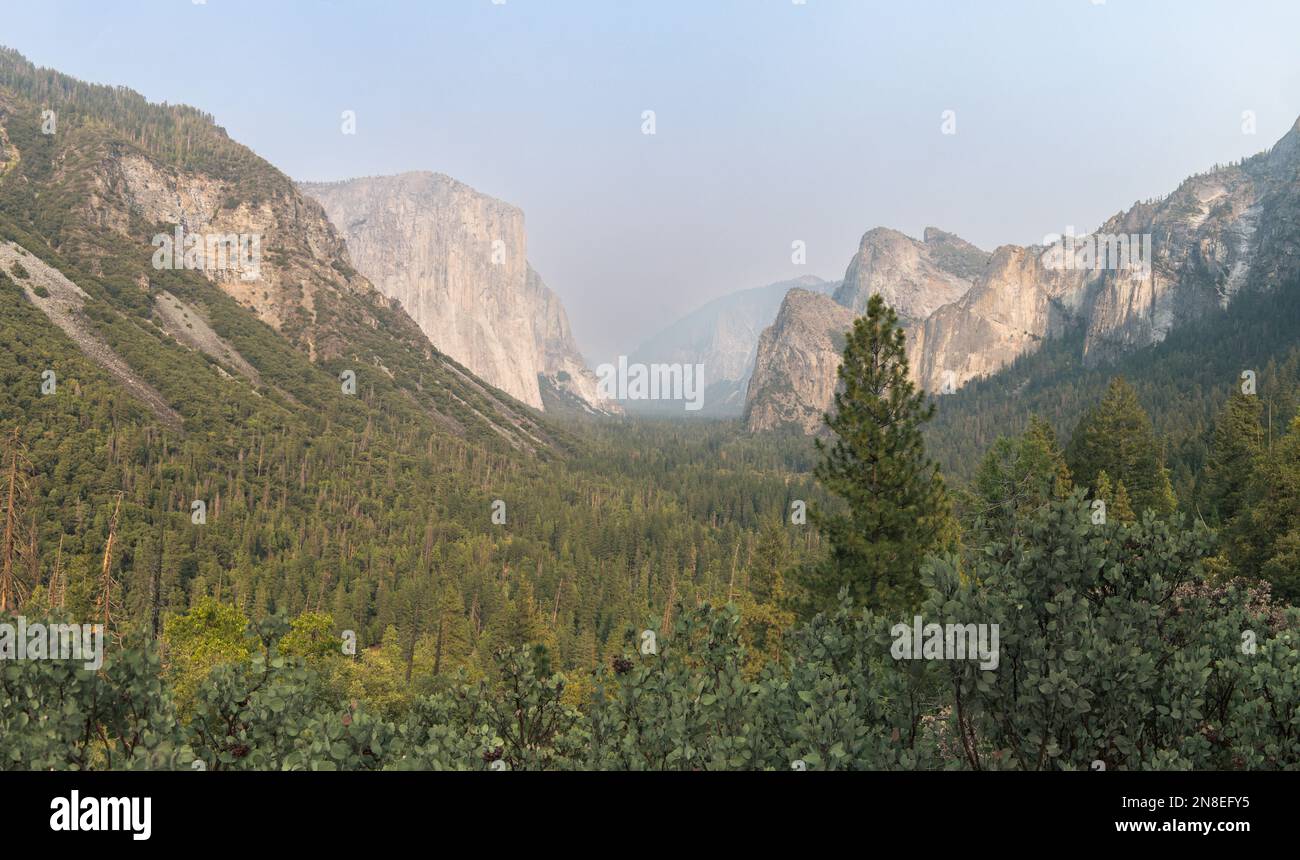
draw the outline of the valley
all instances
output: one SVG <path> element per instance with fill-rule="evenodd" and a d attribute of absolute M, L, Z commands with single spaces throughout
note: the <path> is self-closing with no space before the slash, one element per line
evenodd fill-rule
<path fill-rule="evenodd" d="M 715 296 L 605 364 L 589 367 L 564 302 L 536 270 L 523 210 L 433 168 L 320 182 L 291 178 L 200 111 L 39 67 L 7 47 L 0 62 L 0 614 L 95 627 L 107 652 L 92 671 L 43 657 L 0 662 L 0 768 L 24 770 L 200 769 L 205 770 L 1268 770 L 1300 767 L 1294 638 L 1300 612 L 1300 122 L 1269 149 L 1197 175 L 1063 243 L 983 249 L 943 229 L 867 229 L 838 281 L 806 274 Z M 1123 243 L 1144 265 L 1098 265 Z"/>

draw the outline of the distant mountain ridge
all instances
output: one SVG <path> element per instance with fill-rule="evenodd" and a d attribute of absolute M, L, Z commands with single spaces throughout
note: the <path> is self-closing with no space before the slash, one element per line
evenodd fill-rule
<path fill-rule="evenodd" d="M 839 282 L 830 282 L 811 275 L 730 293 L 709 302 L 665 328 L 642 343 L 629 358 L 630 362 L 700 364 L 704 366 L 706 384 L 702 416 L 740 416 L 762 332 L 772 323 L 787 293 L 795 288 L 828 295 L 839 287 Z M 636 411 L 653 411 L 653 402 L 628 401 L 628 409 Z"/>
<path fill-rule="evenodd" d="M 989 255 L 947 233 L 929 228 L 922 243 L 881 227 L 866 233 L 835 300 L 858 313 L 875 291 L 895 307 L 908 334 L 908 354 L 914 381 L 928 392 L 952 392 L 974 379 L 987 377 L 1051 340 L 1082 327 L 1079 361 L 1089 367 L 1113 361 L 1133 350 L 1161 342 L 1172 330 L 1228 304 L 1245 289 L 1268 289 L 1300 274 L 1300 120 L 1272 149 L 1241 161 L 1188 178 L 1164 199 L 1137 203 L 1073 245 L 1002 246 Z M 787 411 L 747 407 L 749 429 L 759 431 L 798 421 L 798 415 L 830 408 L 824 382 L 780 394 Z M 1140 265 L 1115 265 L 1115 251 L 1135 247 L 1152 252 Z M 750 388 L 749 400 L 773 396 L 770 386 L 761 391 Z M 791 332 L 808 329 L 782 311 Z M 811 301 L 799 303 L 804 312 L 823 314 Z M 776 345 L 785 336 L 780 329 L 764 341 Z M 797 345 L 781 347 L 793 356 L 801 353 Z"/>

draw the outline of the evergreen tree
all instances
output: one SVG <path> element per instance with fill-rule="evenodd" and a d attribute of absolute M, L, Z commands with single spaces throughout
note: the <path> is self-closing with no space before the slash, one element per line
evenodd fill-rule
<path fill-rule="evenodd" d="M 409 576 L 401 585 L 397 593 L 396 610 L 397 629 L 401 637 L 402 658 L 405 665 L 404 683 L 409 684 L 413 677 L 417 646 L 429 628 L 435 599 L 430 576 Z"/>
<path fill-rule="evenodd" d="M 745 668 L 748 677 L 756 677 L 764 667 L 780 662 L 783 638 L 796 621 L 795 614 L 788 608 L 789 599 L 786 593 L 784 574 L 790 559 L 790 548 L 784 528 L 779 521 L 771 521 L 764 528 L 759 538 L 751 571 L 748 590 L 742 589 L 737 602 L 741 615 L 741 638 L 746 650 Z"/>
<path fill-rule="evenodd" d="M 780 521 L 773 520 L 766 524 L 759 536 L 749 576 L 749 589 L 758 603 L 771 603 L 781 589 L 779 584 L 782 580 L 784 571 L 789 563 L 791 554 L 788 539 Z"/>
<path fill-rule="evenodd" d="M 467 659 L 470 649 L 469 625 L 464 615 L 464 598 L 453 579 L 440 584 L 434 608 L 434 617 L 430 634 L 433 650 L 432 674 L 436 676 L 453 675 L 456 669 L 469 664 Z"/>
<path fill-rule="evenodd" d="M 539 644 L 552 645 L 551 634 L 537 606 L 534 589 L 527 579 L 521 579 L 514 595 L 510 599 L 501 617 L 501 624 L 494 629 L 494 646 L 500 648 L 517 648 Z"/>
<path fill-rule="evenodd" d="M 1247 504 L 1229 535 L 1236 550 L 1237 569 L 1245 575 L 1270 581 L 1277 595 L 1290 602 L 1300 600 L 1300 416 L 1293 421 L 1289 433 L 1273 447 L 1268 456 L 1260 457 L 1245 497 Z"/>
<path fill-rule="evenodd" d="M 981 528 L 985 536 L 997 535 L 1005 538 L 1016 532 L 1020 524 L 1034 511 L 1055 499 L 1067 498 L 1072 488 L 1071 476 L 1051 425 L 1034 415 L 1024 434 L 1016 439 L 1002 438 L 997 441 L 982 462 L 974 480 L 974 495 L 968 501 L 968 526 Z"/>
<path fill-rule="evenodd" d="M 1202 500 L 1206 503 L 1202 513 L 1216 522 L 1229 523 L 1241 512 L 1248 483 L 1254 470 L 1255 462 L 1264 449 L 1264 431 L 1261 423 L 1262 403 L 1258 397 L 1234 393 L 1225 404 L 1215 420 L 1212 442 L 1203 480 Z"/>
<path fill-rule="evenodd" d="M 1116 522 L 1125 523 L 1135 522 L 1137 518 L 1132 508 L 1127 490 L 1122 481 L 1117 484 L 1113 484 L 1107 472 L 1103 470 L 1098 474 L 1094 498 L 1105 502 L 1107 518 Z"/>
<path fill-rule="evenodd" d="M 835 412 L 824 419 L 836 438 L 830 444 L 817 440 L 822 459 L 815 472 L 824 487 L 844 501 L 844 511 L 829 512 L 813 506 L 814 522 L 830 543 L 830 557 L 810 575 L 809 590 L 817 606 L 830 606 L 841 588 L 846 586 L 857 604 L 899 613 L 918 605 L 922 595 L 919 571 L 922 559 L 938 545 L 948 514 L 948 503 L 937 465 L 926 457 L 921 429 L 935 409 L 909 379 L 904 336 L 893 310 L 877 295 L 870 299 L 866 315 L 857 319 L 848 338 L 839 372 L 840 388 L 835 397 Z"/>
<path fill-rule="evenodd" d="M 1111 380 L 1106 394 L 1099 406 L 1085 415 L 1076 428 L 1069 445 L 1067 459 L 1071 470 L 1078 482 L 1096 488 L 1099 473 L 1106 471 L 1113 482 L 1124 485 L 1134 510 L 1139 513 L 1149 509 L 1160 515 L 1171 513 L 1176 505 L 1161 445 L 1155 434 L 1150 417 L 1143 409 L 1132 386 L 1120 376 Z"/>

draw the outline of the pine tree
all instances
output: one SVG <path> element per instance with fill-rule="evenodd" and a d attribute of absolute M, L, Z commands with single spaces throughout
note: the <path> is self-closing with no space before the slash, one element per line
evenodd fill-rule
<path fill-rule="evenodd" d="M 1210 451 L 1203 479 L 1202 499 L 1205 506 L 1201 513 L 1219 523 L 1229 523 L 1240 513 L 1244 504 L 1244 496 L 1257 459 L 1264 450 L 1264 433 L 1261 421 L 1263 406 L 1259 398 L 1234 392 L 1216 417 Z"/>
<path fill-rule="evenodd" d="M 406 577 L 397 591 L 395 613 L 401 646 L 401 655 L 404 666 L 404 682 L 409 685 L 413 675 L 417 646 L 429 627 L 434 604 L 434 593 L 430 574 Z"/>
<path fill-rule="evenodd" d="M 815 524 L 830 543 L 830 558 L 811 573 L 809 589 L 817 608 L 831 605 L 840 589 L 846 586 L 857 604 L 899 613 L 918 605 L 922 595 L 919 572 L 922 559 L 937 546 L 948 515 L 948 503 L 937 465 L 926 457 L 921 430 L 935 409 L 909 379 L 904 336 L 895 314 L 878 295 L 871 297 L 865 316 L 858 318 L 849 334 L 839 375 L 840 389 L 835 396 L 835 413 L 824 419 L 836 438 L 830 445 L 818 439 L 817 448 L 823 456 L 814 473 L 825 487 L 845 502 L 843 513 L 812 509 Z"/>
<path fill-rule="evenodd" d="M 1267 456 L 1259 458 L 1245 497 L 1246 503 L 1230 531 L 1230 539 L 1236 550 L 1232 555 L 1237 571 L 1247 576 L 1264 579 L 1272 583 L 1275 595 L 1292 602 L 1300 599 L 1300 417 L 1296 417 L 1286 436 L 1275 444 Z"/>
<path fill-rule="evenodd" d="M 1113 484 L 1107 472 L 1103 470 L 1097 475 L 1095 492 L 1093 497 L 1104 502 L 1106 506 L 1106 515 L 1108 519 L 1118 522 L 1135 522 L 1137 518 L 1132 508 L 1131 503 L 1127 490 L 1122 481 L 1117 484 Z"/>
<path fill-rule="evenodd" d="M 528 579 L 521 579 L 515 593 L 502 613 L 500 626 L 494 631 L 494 645 L 498 647 L 515 648 L 539 644 L 552 645 L 549 631 L 537 607 L 534 589 Z"/>
<path fill-rule="evenodd" d="M 749 589 L 742 589 L 737 601 L 741 616 L 741 637 L 746 649 L 746 677 L 756 677 L 764 667 L 780 660 L 784 637 L 796 620 L 795 614 L 789 609 L 784 576 L 790 557 L 788 538 L 780 521 L 767 522 L 760 535 L 749 579 Z"/>
<path fill-rule="evenodd" d="M 465 610 L 463 596 L 453 579 L 438 583 L 431 634 L 433 641 L 433 657 L 432 674 L 437 676 L 454 674 L 454 670 L 465 664 L 470 650 L 469 626 L 464 614 Z"/>
<path fill-rule="evenodd" d="M 1138 401 L 1136 391 L 1121 376 L 1111 380 L 1107 393 L 1100 404 L 1081 419 L 1070 441 L 1067 458 L 1071 471 L 1080 483 L 1096 488 L 1099 472 L 1106 471 L 1113 483 L 1124 484 L 1136 513 L 1150 509 L 1161 515 L 1171 513 L 1176 505 L 1161 445 L 1155 434 L 1151 420 Z"/>
<path fill-rule="evenodd" d="M 768 521 L 759 536 L 749 576 L 749 589 L 758 603 L 768 603 L 773 601 L 775 595 L 782 587 L 778 585 L 783 579 L 783 573 L 790 560 L 790 551 L 788 539 L 780 521 Z"/>
<path fill-rule="evenodd" d="M 1111 507 L 1116 518 L 1121 522 L 1136 522 L 1137 518 L 1132 506 L 1125 484 L 1121 481 L 1116 485 L 1114 497 Z"/>
<path fill-rule="evenodd" d="M 1018 532 L 1020 524 L 1034 512 L 1052 501 L 1068 497 L 1072 489 L 1071 476 L 1051 425 L 1033 415 L 1024 435 L 1014 439 L 1002 438 L 997 441 L 982 462 L 974 480 L 974 496 L 970 500 L 970 527 L 980 523 L 985 537 L 996 535 L 1004 538 Z"/>

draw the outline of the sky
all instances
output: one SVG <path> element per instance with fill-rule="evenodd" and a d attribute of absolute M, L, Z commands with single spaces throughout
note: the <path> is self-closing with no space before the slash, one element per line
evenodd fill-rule
<path fill-rule="evenodd" d="M 295 180 L 329 180 L 421 170 L 439 171 L 525 210 L 531 263 L 564 302 L 580 345 L 593 363 L 626 353 L 662 327 L 719 295 L 803 275 L 840 279 L 865 231 L 886 225 L 918 237 L 928 224 L 950 230 L 983 247 L 1041 242 L 1046 234 L 1091 229 L 1135 201 L 1165 194 L 1190 174 L 1267 149 L 1300 118 L 1300 2 L 1247 0 L 805 0 L 303 0 L 0 0 L 0 42 L 39 64 L 94 82 L 129 86 L 152 100 L 195 105 Z M 341 114 L 355 111 L 356 134 L 342 134 Z M 795 241 L 807 249 L 802 264 L 794 258 Z M 654 111 L 654 134 L 647 134 L 646 111 Z"/>

